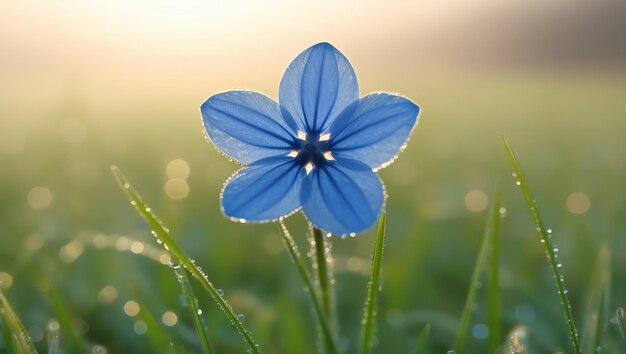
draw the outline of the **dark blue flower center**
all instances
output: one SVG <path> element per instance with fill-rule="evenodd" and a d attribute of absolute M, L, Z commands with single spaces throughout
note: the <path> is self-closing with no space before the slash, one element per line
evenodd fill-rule
<path fill-rule="evenodd" d="M 294 157 L 299 165 L 303 167 L 307 170 L 307 174 L 314 168 L 318 168 L 322 167 L 328 163 L 328 160 L 333 160 L 332 154 L 330 152 L 330 148 L 328 139 L 329 135 L 308 135 L 302 132 L 298 132 L 298 137 L 294 142 L 294 149 L 290 154 L 290 156 Z"/>

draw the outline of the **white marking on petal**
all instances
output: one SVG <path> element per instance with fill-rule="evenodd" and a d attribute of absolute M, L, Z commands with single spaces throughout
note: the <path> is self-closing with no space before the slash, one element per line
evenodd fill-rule
<path fill-rule="evenodd" d="M 311 162 L 308 162 L 304 167 L 307 175 L 313 170 L 314 166 Z"/>
<path fill-rule="evenodd" d="M 323 134 L 320 134 L 319 139 L 320 142 L 324 141 L 328 141 L 329 140 L 331 135 L 329 134 L 331 133 L 327 133 Z"/>
<path fill-rule="evenodd" d="M 335 160 L 331 152 L 332 151 L 327 151 L 323 153 L 323 155 L 326 159 L 327 160 Z"/>
<path fill-rule="evenodd" d="M 296 157 L 298 155 L 298 151 L 297 150 L 293 150 L 286 156 L 291 157 Z"/>
<path fill-rule="evenodd" d="M 300 140 L 306 140 L 307 138 L 307 134 L 305 132 L 298 130 L 297 133 L 297 138 Z"/>

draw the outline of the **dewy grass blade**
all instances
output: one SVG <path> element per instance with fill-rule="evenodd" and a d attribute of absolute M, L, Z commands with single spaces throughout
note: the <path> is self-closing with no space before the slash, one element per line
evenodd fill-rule
<path fill-rule="evenodd" d="M 170 259 L 170 264 L 174 270 L 190 312 L 192 318 L 194 322 L 194 326 L 200 338 L 203 353 L 208 354 L 212 354 L 212 350 L 200 316 L 198 315 L 199 309 L 197 302 L 197 298 L 194 292 L 186 272 L 178 260 L 174 259 L 171 254 L 149 244 L 144 244 L 143 251 L 138 254 L 161 264 L 167 264 L 167 259 Z M 125 251 L 116 247 L 117 241 L 123 239 L 131 243 L 140 242 L 125 236 L 104 236 L 100 234 L 98 242 L 100 248 L 104 248 L 108 247 L 120 252 Z M 89 244 L 94 242 L 94 238 L 85 238 L 84 242 Z M 162 258 L 166 255 L 166 261 Z"/>
<path fill-rule="evenodd" d="M 431 328 L 431 324 L 426 324 L 419 336 L 414 353 L 415 354 L 426 354 L 427 352 L 428 342 Z"/>
<path fill-rule="evenodd" d="M 555 250 L 552 244 L 550 233 L 546 230 L 545 226 L 536 206 L 535 201 L 531 193 L 524 174 L 506 138 L 501 136 L 508 157 L 512 165 L 514 171 L 513 175 L 516 179 L 516 183 L 519 187 L 527 203 L 541 238 L 541 241 L 544 245 L 550 268 L 551 268 L 568 328 L 573 351 L 576 354 L 580 354 L 580 348 L 578 334 L 574 321 L 569 300 L 562 275 L 561 276 L 559 269 L 562 265 L 556 261 Z"/>
<path fill-rule="evenodd" d="M 334 338 L 321 304 L 317 295 L 313 282 L 306 269 L 300 253 L 296 244 L 283 221 L 281 219 L 280 224 L 282 232 L 281 233 L 282 238 L 289 253 L 298 270 L 299 274 L 305 285 L 306 289 L 310 296 L 313 304 L 314 309 L 321 327 L 322 333 L 327 351 L 331 354 L 338 354 L 338 352 Z"/>
<path fill-rule="evenodd" d="M 469 288 L 466 299 L 454 348 L 457 353 L 462 353 L 465 339 L 469 326 L 469 322 L 471 314 L 471 309 L 474 302 L 479 284 L 483 266 L 486 258 L 488 249 L 494 237 L 494 233 L 498 232 L 499 224 L 500 194 L 499 189 L 495 194 L 490 210 L 489 217 L 487 222 L 478 256 L 472 274 Z"/>
<path fill-rule="evenodd" d="M 175 273 L 180 284 L 192 318 L 194 322 L 194 325 L 199 336 L 203 351 L 206 354 L 211 354 L 213 353 L 201 319 L 199 315 L 200 311 L 193 289 L 185 271 L 181 267 L 180 263 L 177 259 L 173 259 Z"/>
<path fill-rule="evenodd" d="M 179 260 L 181 265 L 191 273 L 201 284 L 241 334 L 249 347 L 251 353 L 259 354 L 261 351 L 249 332 L 243 325 L 239 318 L 233 311 L 229 304 L 220 294 L 201 269 L 196 266 L 193 261 L 189 259 L 178 245 L 169 235 L 169 231 L 153 213 L 150 208 L 143 202 L 139 195 L 120 171 L 114 165 L 111 168 L 114 175 L 121 187 L 127 194 L 131 202 L 148 223 L 152 229 L 153 233 L 157 239 L 171 254 L 174 258 Z"/>
<path fill-rule="evenodd" d="M 501 297 L 499 281 L 500 249 L 500 218 L 505 214 L 506 210 L 501 207 L 501 189 L 499 183 L 494 196 L 491 212 L 491 256 L 490 269 L 487 286 L 487 323 L 489 331 L 488 344 L 488 353 L 495 353 L 500 345 L 501 337 Z"/>
<path fill-rule="evenodd" d="M 378 295 L 380 287 L 380 271 L 384 245 L 386 222 L 386 213 L 383 211 L 379 224 L 372 261 L 370 277 L 367 294 L 361 332 L 360 347 L 361 353 L 368 354 L 372 352 L 375 322 L 378 303 Z"/>
<path fill-rule="evenodd" d="M 22 354 L 38 354 L 33 344 L 29 334 L 10 305 L 3 292 L 0 286 L 0 316 L 2 319 L 2 325 L 8 329 L 10 339 L 7 343 L 11 343 L 16 352 Z"/>

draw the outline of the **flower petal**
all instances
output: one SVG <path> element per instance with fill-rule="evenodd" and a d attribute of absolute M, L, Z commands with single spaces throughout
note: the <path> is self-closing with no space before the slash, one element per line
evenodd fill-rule
<path fill-rule="evenodd" d="M 301 186 L 305 176 L 304 168 L 295 163 L 295 159 L 288 157 L 273 157 L 258 161 L 238 171 L 229 179 L 222 192 L 222 205 L 223 211 L 228 217 L 256 222 L 270 221 L 292 213 L 300 207 L 300 200 Z"/>
<path fill-rule="evenodd" d="M 355 73 L 347 58 L 333 46 L 327 43 L 319 43 L 309 48 L 296 57 L 288 67 L 281 81 L 279 89 L 279 101 L 284 115 L 293 117 L 300 129 L 311 134 L 321 134 L 343 110 L 358 99 L 358 85 Z"/>
<path fill-rule="evenodd" d="M 346 234 L 362 232 L 371 227 L 376 221 L 381 212 L 385 196 L 382 184 L 377 175 L 366 165 L 360 162 L 352 160 L 343 160 L 339 162 L 332 162 L 319 169 L 314 169 L 304 182 L 302 188 L 302 199 L 304 212 L 308 219 L 317 227 L 334 234 Z"/>
<path fill-rule="evenodd" d="M 383 93 L 367 95 L 359 100 L 354 111 L 348 114 L 342 114 L 329 129 L 330 137 L 330 148 L 334 156 L 359 160 L 375 170 L 384 167 L 394 160 L 403 147 L 417 121 L 420 108 L 408 99 L 395 95 Z"/>
<path fill-rule="evenodd" d="M 205 128 L 209 137 L 219 150 L 234 159 L 243 163 L 248 164 L 266 157 L 282 155 L 291 149 L 291 145 L 294 140 L 295 133 L 288 125 L 282 116 L 278 104 L 270 98 L 262 94 L 251 91 L 229 91 L 211 96 L 201 107 L 201 111 Z"/>

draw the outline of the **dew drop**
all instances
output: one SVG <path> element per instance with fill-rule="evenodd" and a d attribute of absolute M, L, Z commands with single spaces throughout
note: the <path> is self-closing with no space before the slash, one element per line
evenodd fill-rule
<path fill-rule="evenodd" d="M 238 314 L 237 316 L 237 320 L 242 323 L 244 322 L 246 318 L 244 314 Z"/>
<path fill-rule="evenodd" d="M 225 296 L 224 295 L 224 291 L 222 289 L 218 289 L 216 290 L 218 295 L 221 297 Z"/>

